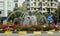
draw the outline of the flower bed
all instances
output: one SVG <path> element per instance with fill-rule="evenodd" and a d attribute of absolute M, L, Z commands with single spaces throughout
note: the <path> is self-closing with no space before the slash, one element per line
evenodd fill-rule
<path fill-rule="evenodd" d="M 14 30 L 19 31 L 49 31 L 55 29 L 56 31 L 59 30 L 58 27 L 59 29 L 58 25 L 57 27 L 54 25 L 50 26 L 52 25 L 48 26 L 50 25 L 45 26 L 47 25 L 0 25 L 0 29 L 2 29 L 2 31 L 16 31 Z"/>

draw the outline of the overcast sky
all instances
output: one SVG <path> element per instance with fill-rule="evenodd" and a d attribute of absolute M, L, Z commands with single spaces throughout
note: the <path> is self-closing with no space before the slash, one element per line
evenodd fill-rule
<path fill-rule="evenodd" d="M 26 1 L 24 0 L 20 0 L 21 4 L 19 5 L 21 5 L 23 1 Z M 60 0 L 58 0 L 59 1 L 60 3 Z"/>
<path fill-rule="evenodd" d="M 60 0 L 58 0 L 59 1 L 60 3 Z"/>

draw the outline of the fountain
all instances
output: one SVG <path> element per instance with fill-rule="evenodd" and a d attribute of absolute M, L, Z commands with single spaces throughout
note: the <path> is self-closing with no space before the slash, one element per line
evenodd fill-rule
<path fill-rule="evenodd" d="M 24 21 L 23 24 L 29 24 L 33 25 L 37 24 L 37 21 L 36 16 L 33 15 L 31 11 L 27 13 L 29 14 L 24 17 Z"/>
<path fill-rule="evenodd" d="M 22 25 L 27 24 L 29 24 L 34 25 L 38 23 L 39 25 L 41 23 L 41 19 L 44 18 L 44 19 L 47 24 L 47 20 L 45 16 L 41 16 L 40 12 L 37 12 L 33 14 L 34 13 L 30 11 L 28 12 L 20 12 L 22 11 L 16 13 L 21 13 L 23 15 L 19 15 L 21 16 L 15 18 L 14 21 L 14 22 L 17 21 L 19 25 L 20 24 L 24 24 Z M 13 14 L 17 12 L 13 12 L 8 16 L 7 21 L 12 15 Z M 39 16 L 36 15 L 40 14 L 39 15 Z"/>

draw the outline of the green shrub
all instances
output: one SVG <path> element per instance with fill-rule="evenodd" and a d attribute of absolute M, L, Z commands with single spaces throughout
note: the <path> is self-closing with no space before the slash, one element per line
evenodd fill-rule
<path fill-rule="evenodd" d="M 33 27 L 24 27 L 23 26 L 22 31 L 35 31 L 35 28 Z"/>
<path fill-rule="evenodd" d="M 50 26 L 46 26 L 48 27 L 43 27 L 43 31 L 48 31 L 54 29 Z"/>
<path fill-rule="evenodd" d="M 21 27 L 19 26 L 15 28 L 15 30 L 20 31 L 48 31 L 54 29 L 50 26 L 48 26 L 44 27 L 39 25 L 37 26 L 29 26 L 31 27 L 27 26 Z"/>
<path fill-rule="evenodd" d="M 22 27 L 16 27 L 15 30 L 20 31 L 22 30 Z"/>
<path fill-rule="evenodd" d="M 36 31 L 41 31 L 42 30 L 42 26 L 37 26 L 36 29 Z"/>
<path fill-rule="evenodd" d="M 4 27 L 0 26 L 0 30 L 1 29 Z"/>
<path fill-rule="evenodd" d="M 12 22 L 7 22 L 7 25 L 13 25 Z"/>

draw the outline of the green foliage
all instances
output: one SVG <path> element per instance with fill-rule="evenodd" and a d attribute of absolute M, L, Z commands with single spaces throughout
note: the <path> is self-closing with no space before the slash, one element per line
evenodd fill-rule
<path fill-rule="evenodd" d="M 46 23 L 47 15 L 48 17 L 47 13 L 43 13 L 43 14 L 40 12 L 36 11 L 35 13 L 34 11 L 34 15 L 37 17 L 37 21 L 40 25 L 40 23 Z"/>
<path fill-rule="evenodd" d="M 12 22 L 7 22 L 7 25 L 13 25 Z"/>
<path fill-rule="evenodd" d="M 22 27 L 19 27 L 19 26 L 15 28 L 15 30 L 20 31 L 22 30 Z"/>
<path fill-rule="evenodd" d="M 37 26 L 33 26 L 29 27 L 29 26 L 20 27 L 16 27 L 15 30 L 20 31 L 47 31 L 52 30 L 54 29 L 50 26 L 48 26 L 44 27 L 39 25 Z"/>
<path fill-rule="evenodd" d="M 16 8 L 14 8 L 14 10 L 12 12 L 10 12 L 8 16 L 10 16 L 10 17 L 8 18 L 8 20 L 11 20 L 11 19 L 14 20 L 15 18 L 17 18 L 17 17 L 22 17 L 22 20 L 23 20 L 23 12 L 26 12 L 27 10 L 25 7 L 16 7 Z M 13 13 L 13 14 L 12 14 Z M 12 15 L 11 14 L 12 14 Z M 11 15 L 11 16 L 10 15 Z"/>
<path fill-rule="evenodd" d="M 0 26 L 0 30 L 1 29 L 4 27 Z"/>
<path fill-rule="evenodd" d="M 26 12 L 28 10 L 24 7 L 20 7 L 20 9 L 22 12 Z"/>
<path fill-rule="evenodd" d="M 47 31 L 52 30 L 54 29 L 50 26 L 48 26 L 44 28 L 43 26 L 43 31 Z"/>
<path fill-rule="evenodd" d="M 33 27 L 23 27 L 22 31 L 34 31 L 37 30 Z"/>
<path fill-rule="evenodd" d="M 36 31 L 42 31 L 43 26 L 42 28 L 42 26 L 37 26 L 36 29 Z"/>

